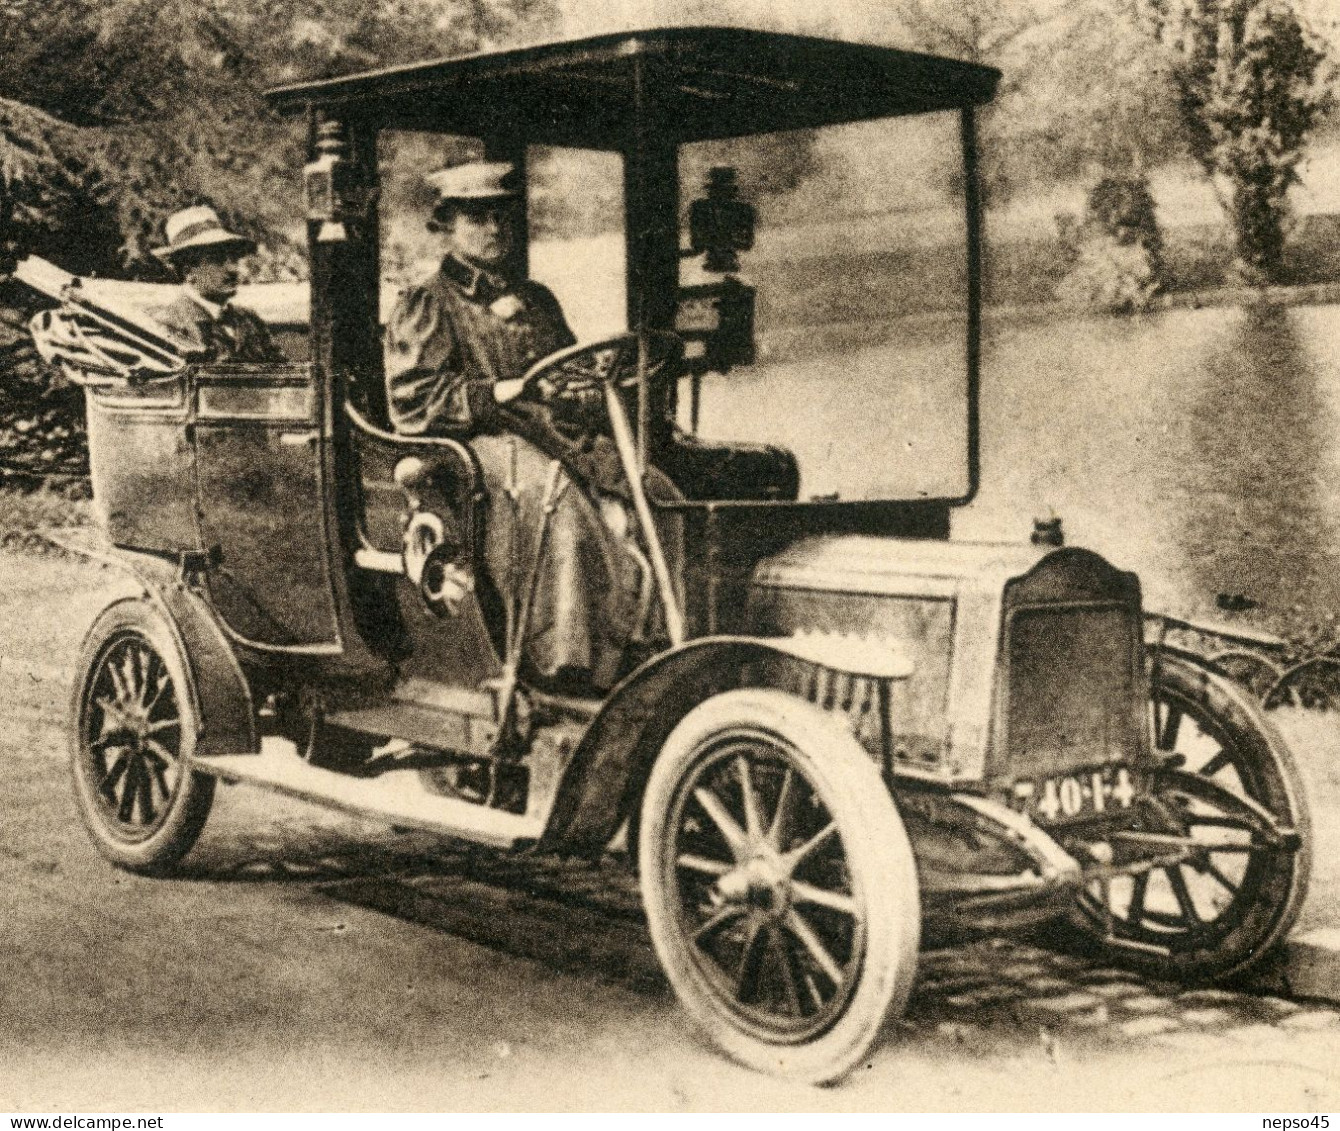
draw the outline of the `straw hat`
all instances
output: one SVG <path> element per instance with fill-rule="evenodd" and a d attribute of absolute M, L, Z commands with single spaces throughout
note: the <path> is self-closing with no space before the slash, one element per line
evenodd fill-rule
<path fill-rule="evenodd" d="M 239 255 L 249 254 L 257 249 L 255 242 L 247 237 L 228 231 L 223 225 L 214 209 L 207 206 L 196 206 L 173 213 L 165 222 L 166 245 L 152 250 L 153 254 L 161 260 L 171 262 L 179 253 L 191 249 L 211 246 L 230 245 L 237 248 Z"/>

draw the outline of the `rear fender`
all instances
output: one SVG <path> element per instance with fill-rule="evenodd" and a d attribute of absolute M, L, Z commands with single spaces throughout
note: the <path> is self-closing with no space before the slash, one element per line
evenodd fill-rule
<path fill-rule="evenodd" d="M 228 639 L 210 606 L 183 580 L 184 566 L 154 555 L 105 546 L 71 545 L 62 540 L 60 544 L 76 553 L 103 562 L 130 574 L 143 588 L 143 597 L 156 605 L 168 620 L 189 674 L 189 693 L 200 724 L 195 747 L 195 756 L 259 752 L 255 710 L 250 687 Z"/>
<path fill-rule="evenodd" d="M 782 659 L 822 671 L 885 679 L 906 679 L 913 667 L 898 642 L 820 633 L 774 638 L 728 636 L 700 638 L 653 658 L 618 685 L 579 743 L 560 787 L 544 839 L 546 845 L 597 852 L 609 843 L 625 819 L 634 815 L 653 762 L 674 726 L 697 704 L 714 695 L 744 685 L 747 671 L 764 661 Z M 767 685 L 755 677 L 750 685 Z"/>

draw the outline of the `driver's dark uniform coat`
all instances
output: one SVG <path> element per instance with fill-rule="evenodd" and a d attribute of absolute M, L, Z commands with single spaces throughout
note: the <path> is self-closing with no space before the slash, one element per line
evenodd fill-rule
<path fill-rule="evenodd" d="M 489 422 L 494 405 L 492 384 L 522 375 L 535 361 L 575 342 L 554 295 L 543 285 L 526 280 L 512 285 L 449 256 L 431 277 L 401 294 L 386 329 L 386 368 L 390 417 L 397 432 L 418 435 L 470 428 Z"/>
<path fill-rule="evenodd" d="M 520 376 L 537 360 L 575 342 L 554 295 L 537 282 L 505 283 L 449 256 L 433 276 L 402 294 L 386 325 L 385 364 L 390 420 L 398 432 L 415 435 L 470 434 L 470 443 L 480 462 L 490 503 L 485 529 L 484 560 L 496 589 L 519 599 L 537 549 L 545 487 L 553 454 L 505 430 L 510 417 L 498 409 L 491 389 L 495 382 Z M 569 484 L 550 517 L 523 656 L 531 673 L 545 678 L 582 673 L 597 686 L 609 686 L 615 678 L 633 617 L 629 597 L 631 564 L 583 492 Z M 506 491 L 514 476 L 519 493 L 514 513 Z"/>

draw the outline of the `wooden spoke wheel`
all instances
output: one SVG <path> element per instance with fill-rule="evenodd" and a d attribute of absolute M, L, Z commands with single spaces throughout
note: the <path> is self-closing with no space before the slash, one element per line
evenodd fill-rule
<path fill-rule="evenodd" d="M 1189 981 L 1208 981 L 1243 974 L 1262 961 L 1293 924 L 1305 894 L 1311 856 L 1311 825 L 1301 783 L 1289 750 L 1255 701 L 1227 680 L 1180 657 L 1164 656 L 1157 665 L 1150 702 L 1155 750 L 1169 768 L 1155 777 L 1154 789 L 1162 826 L 1148 830 L 1193 838 L 1197 846 L 1183 861 L 1089 886 L 1079 901 L 1080 923 L 1116 958 L 1150 972 Z"/>
<path fill-rule="evenodd" d="M 1285 671 L 1265 694 L 1263 700 L 1268 710 L 1285 707 L 1309 710 L 1329 710 L 1340 709 L 1340 659 L 1324 656 L 1305 661 Z"/>
<path fill-rule="evenodd" d="M 81 815 L 98 849 L 114 863 L 132 870 L 154 872 L 169 869 L 193 846 L 207 818 L 213 798 L 214 779 L 193 771 L 190 764 L 197 728 L 187 672 L 168 624 L 161 613 L 145 600 L 132 599 L 116 602 L 101 614 L 86 638 L 74 691 L 71 754 L 75 795 Z"/>
<path fill-rule="evenodd" d="M 1281 669 L 1271 661 L 1255 653 L 1242 650 L 1229 650 L 1212 656 L 1210 661 L 1217 669 L 1248 690 L 1258 699 L 1263 700 L 1281 677 Z"/>
<path fill-rule="evenodd" d="M 655 766 L 644 797 L 639 838 L 640 871 L 651 936 L 673 987 L 693 1021 L 719 1048 L 753 1068 L 817 1082 L 833 1081 L 848 1072 L 866 1055 L 891 1011 L 902 1011 L 915 973 L 920 927 L 919 896 L 912 853 L 900 818 L 874 764 L 846 728 L 811 704 L 779 691 L 754 689 L 726 692 L 696 707 L 672 732 Z"/>

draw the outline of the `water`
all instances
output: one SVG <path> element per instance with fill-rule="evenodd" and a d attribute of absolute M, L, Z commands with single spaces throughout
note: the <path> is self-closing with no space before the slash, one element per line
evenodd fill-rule
<path fill-rule="evenodd" d="M 992 329 L 986 346 L 983 377 L 983 488 L 977 501 L 956 517 L 955 538 L 1015 538 L 1026 535 L 1032 516 L 1052 508 L 1064 518 L 1069 542 L 1090 547 L 1143 576 L 1148 606 L 1166 611 L 1292 630 L 1340 612 L 1340 321 L 1340 306 L 1181 311 L 1135 319 L 1089 318 Z M 1216 607 L 1218 594 L 1244 595 L 1258 607 L 1235 619 Z"/>
<path fill-rule="evenodd" d="M 1127 319 L 1100 316 L 990 325 L 985 338 L 982 383 L 982 487 L 977 500 L 954 515 L 955 539 L 1026 542 L 1035 516 L 1054 512 L 1063 517 L 1068 543 L 1088 546 L 1143 577 L 1147 607 L 1180 615 L 1275 629 L 1293 634 L 1340 611 L 1340 308 L 1320 307 L 1187 310 Z M 928 462 L 925 437 L 952 438 L 953 411 L 929 429 L 907 387 L 939 372 L 933 385 L 951 397 L 963 363 L 958 332 L 928 344 L 923 328 L 914 340 L 734 374 L 704 395 L 704 407 L 720 415 L 716 433 L 745 439 L 784 438 L 801 456 L 804 495 L 838 484 L 877 489 L 897 463 L 902 434 L 921 441 L 914 463 Z M 1217 607 L 1220 595 L 1242 595 L 1257 606 L 1242 614 Z M 834 412 L 835 389 L 850 391 L 848 408 Z"/>

